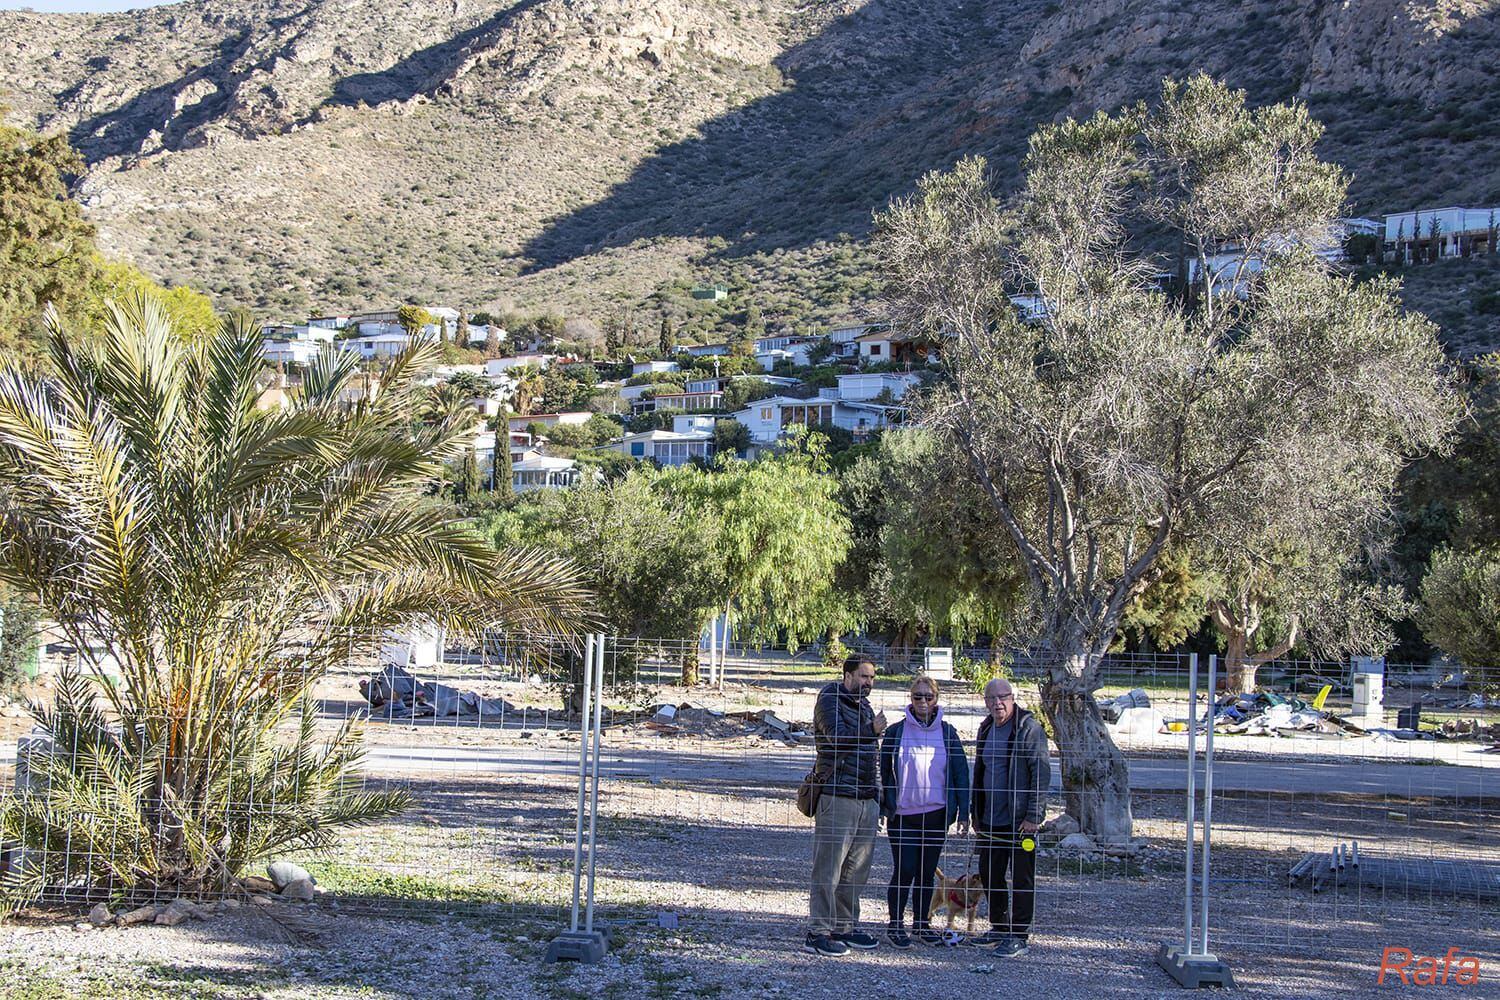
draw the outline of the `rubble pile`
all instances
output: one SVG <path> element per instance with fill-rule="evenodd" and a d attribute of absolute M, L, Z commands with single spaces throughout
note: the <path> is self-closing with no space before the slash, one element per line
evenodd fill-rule
<path fill-rule="evenodd" d="M 780 741 L 788 745 L 797 745 L 811 741 L 811 736 L 805 729 L 781 719 L 770 710 L 730 712 L 726 713 L 688 703 L 678 705 L 666 704 L 655 706 L 650 717 L 645 724 L 647 728 L 664 736 L 688 735 L 713 739 L 729 739 L 748 736 Z"/>
<path fill-rule="evenodd" d="M 359 691 L 372 708 L 372 718 L 409 718 L 463 716 L 499 719 L 508 714 L 517 714 L 519 710 L 503 698 L 487 698 L 472 690 L 463 691 L 439 682 L 420 682 L 402 666 L 390 665 L 371 677 L 359 681 Z"/>

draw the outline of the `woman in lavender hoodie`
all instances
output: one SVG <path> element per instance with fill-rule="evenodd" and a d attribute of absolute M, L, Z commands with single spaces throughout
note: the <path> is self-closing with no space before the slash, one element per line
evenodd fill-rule
<path fill-rule="evenodd" d="M 910 703 L 903 718 L 886 729 L 881 748 L 881 816 L 886 819 L 894 869 L 888 889 L 889 939 L 896 948 L 910 948 L 911 939 L 904 930 L 904 913 L 909 897 L 912 903 L 914 935 L 924 943 L 940 943 L 941 938 L 927 926 L 935 874 L 949 827 L 958 822 L 960 835 L 968 828 L 970 791 L 968 762 L 955 727 L 944 721 L 938 703 L 938 685 L 935 679 L 921 674 L 910 684 Z"/>

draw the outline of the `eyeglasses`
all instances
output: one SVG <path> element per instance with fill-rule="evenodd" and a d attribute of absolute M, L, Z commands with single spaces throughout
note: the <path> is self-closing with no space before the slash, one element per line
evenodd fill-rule
<path fill-rule="evenodd" d="M 936 701 L 936 695 L 932 694 L 918 693 L 914 693 L 910 696 L 913 701 L 919 700 L 928 701 Z"/>
<path fill-rule="evenodd" d="M 995 703 L 1013 700 L 1014 696 L 1013 693 L 998 695 L 988 695 L 983 698 L 986 703 Z"/>

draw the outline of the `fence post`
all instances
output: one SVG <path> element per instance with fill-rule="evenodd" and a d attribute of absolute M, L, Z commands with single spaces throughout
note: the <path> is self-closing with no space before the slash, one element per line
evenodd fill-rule
<path fill-rule="evenodd" d="M 560 933 L 549 945 L 543 961 L 550 964 L 564 959 L 594 964 L 601 960 L 609 949 L 606 935 L 592 927 L 594 864 L 594 848 L 596 836 L 595 815 L 598 797 L 599 747 L 602 716 L 604 641 L 603 634 L 588 634 L 585 644 L 583 678 L 583 700 L 579 728 L 580 738 L 571 913 L 569 929 Z M 588 855 L 587 901 L 584 928 L 579 927 L 580 910 L 584 900 L 584 852 L 586 842 Z M 588 812 L 587 831 L 584 820 L 586 808 Z"/>
<path fill-rule="evenodd" d="M 1198 655 L 1193 653 L 1189 659 L 1188 747 L 1186 780 L 1185 887 L 1183 946 L 1163 942 L 1157 950 L 1157 962 L 1181 987 L 1195 989 L 1211 986 L 1233 988 L 1232 970 L 1216 956 L 1208 952 L 1208 888 L 1210 864 L 1212 808 L 1214 707 L 1216 701 L 1215 680 L 1217 656 L 1210 656 L 1207 683 L 1208 704 L 1206 719 L 1204 786 L 1204 812 L 1200 907 L 1197 918 L 1198 934 L 1194 935 L 1193 889 L 1197 758 L 1196 747 L 1198 672 Z"/>

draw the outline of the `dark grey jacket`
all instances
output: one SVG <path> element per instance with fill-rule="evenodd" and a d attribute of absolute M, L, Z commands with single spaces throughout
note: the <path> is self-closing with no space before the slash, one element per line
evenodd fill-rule
<path fill-rule="evenodd" d="M 1009 746 L 1012 802 L 1011 815 L 1018 824 L 1028 820 L 1039 825 L 1045 818 L 1046 798 L 1051 776 L 1047 737 L 1041 725 L 1029 711 L 1017 707 Z M 988 804 L 986 800 L 984 744 L 994 727 L 993 717 L 987 715 L 978 730 L 972 784 L 972 812 L 975 828 L 982 832 L 987 830 Z"/>
<path fill-rule="evenodd" d="M 814 729 L 817 773 L 824 793 L 848 798 L 873 799 L 878 798 L 879 764 L 879 739 L 874 728 L 874 713 L 867 699 L 844 689 L 841 681 L 835 681 L 824 687 L 817 696 L 814 712 Z"/>

